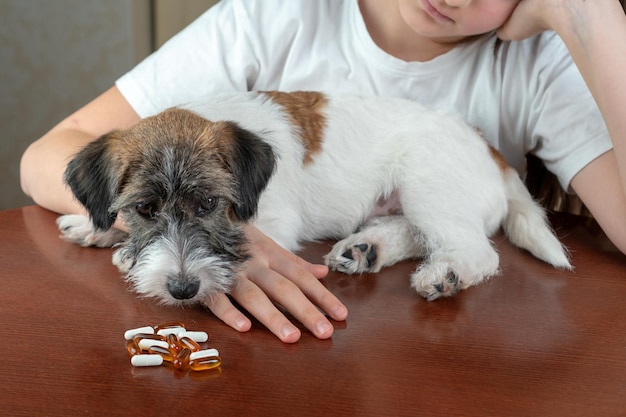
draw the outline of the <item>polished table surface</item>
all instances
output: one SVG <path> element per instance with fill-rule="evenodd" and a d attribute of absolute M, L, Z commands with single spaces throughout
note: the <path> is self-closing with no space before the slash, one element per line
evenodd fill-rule
<path fill-rule="evenodd" d="M 205 309 L 165 307 L 133 295 L 110 261 L 110 249 L 82 248 L 59 240 L 54 214 L 34 206 L 0 212 L 0 319 L 2 357 L 0 367 L 0 415 L 5 416 L 383 416 L 626 416 L 626 258 L 612 248 L 594 224 L 585 219 L 571 216 L 553 217 L 553 223 L 572 253 L 575 272 L 557 271 L 508 244 L 500 234 L 493 239 L 501 255 L 501 275 L 449 299 L 427 302 L 410 290 L 408 276 L 416 262 L 402 263 L 375 275 L 348 276 L 332 272 L 324 282 L 349 307 L 349 319 L 337 325 L 331 340 L 318 340 L 305 330 L 298 344 L 283 344 L 256 322 L 249 333 L 240 334 L 227 327 Z M 138 368 L 131 367 L 122 334 L 127 328 L 180 320 L 190 328 L 210 332 L 209 346 L 219 348 L 223 362 L 220 370 L 202 373 L 180 372 L 168 367 Z M 307 245 L 301 256 L 319 263 L 330 242 Z"/>

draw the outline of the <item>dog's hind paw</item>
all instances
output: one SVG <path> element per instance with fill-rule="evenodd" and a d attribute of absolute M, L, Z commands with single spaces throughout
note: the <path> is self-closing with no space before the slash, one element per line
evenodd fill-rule
<path fill-rule="evenodd" d="M 433 301 L 442 297 L 449 297 L 455 295 L 461 288 L 461 283 L 457 274 L 453 271 L 449 271 L 445 277 L 424 282 L 418 278 L 414 277 L 412 280 L 413 286 L 420 295 L 429 301 Z"/>
<path fill-rule="evenodd" d="M 63 239 L 83 246 L 111 247 L 116 244 L 121 242 L 126 238 L 127 234 L 119 229 L 112 228 L 108 230 L 101 230 L 96 228 L 88 217 L 81 215 L 64 215 L 59 217 L 56 221 Z"/>
<path fill-rule="evenodd" d="M 325 263 L 331 269 L 350 274 L 369 272 L 376 272 L 380 269 L 377 265 L 378 255 L 376 244 L 360 243 L 351 244 L 345 240 L 336 244 L 330 253 L 325 256 Z"/>

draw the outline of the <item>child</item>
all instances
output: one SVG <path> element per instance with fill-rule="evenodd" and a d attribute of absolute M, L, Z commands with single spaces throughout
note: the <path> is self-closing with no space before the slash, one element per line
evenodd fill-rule
<path fill-rule="evenodd" d="M 523 174 L 527 152 L 536 155 L 557 176 L 563 188 L 579 196 L 621 252 L 626 252 L 626 81 L 626 18 L 617 0 L 315 0 L 285 1 L 275 0 L 234 0 L 221 2 L 117 82 L 115 86 L 64 120 L 28 148 L 22 159 L 22 187 L 38 204 L 61 213 L 85 213 L 62 183 L 62 174 L 70 157 L 87 142 L 115 128 L 126 128 L 141 118 L 178 104 L 228 90 L 320 90 L 329 92 L 402 97 L 458 112 L 483 131 L 487 139 Z M 330 338 L 334 328 L 316 305 L 336 321 L 347 318 L 347 308 L 318 281 L 328 271 L 285 251 L 252 226 L 247 229 L 254 255 L 230 295 L 284 342 L 297 342 L 301 333 L 273 304 L 280 304 L 318 338 Z M 206 302 L 209 308 L 226 323 L 241 332 L 250 329 L 250 321 L 224 294 Z"/>

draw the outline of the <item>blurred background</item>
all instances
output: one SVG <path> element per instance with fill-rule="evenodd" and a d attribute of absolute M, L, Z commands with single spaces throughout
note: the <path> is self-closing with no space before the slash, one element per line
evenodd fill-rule
<path fill-rule="evenodd" d="M 19 161 L 22 153 L 31 142 L 37 139 L 61 120 L 113 85 L 116 79 L 216 2 L 211 0 L 0 0 L 0 180 L 0 211 L 34 203 L 22 193 L 19 184 Z"/>
<path fill-rule="evenodd" d="M 0 166 L 0 211 L 33 203 L 22 192 L 19 185 L 19 159 L 29 143 L 37 139 L 62 119 L 113 85 L 114 81 L 218 0 L 0 0 Z"/>

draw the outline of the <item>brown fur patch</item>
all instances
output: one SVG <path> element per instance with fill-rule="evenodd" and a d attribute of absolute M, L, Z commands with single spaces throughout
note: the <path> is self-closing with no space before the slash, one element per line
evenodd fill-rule
<path fill-rule="evenodd" d="M 490 145 L 487 146 L 489 146 L 489 150 L 492 158 L 497 164 L 502 172 L 503 172 L 507 169 L 508 165 L 503 155 L 496 149 Z"/>
<path fill-rule="evenodd" d="M 499 167 L 503 173 L 507 168 L 509 166 L 504 157 L 498 150 L 489 144 L 481 130 L 479 128 L 475 128 L 476 131 L 486 143 L 489 149 L 491 157 L 496 163 Z"/>
<path fill-rule="evenodd" d="M 328 101 L 326 97 L 323 93 L 315 92 L 293 92 L 289 93 L 272 91 L 270 92 L 264 92 L 272 101 L 281 106 L 290 117 L 290 122 L 299 128 L 300 139 L 305 149 L 305 154 L 303 160 L 304 165 L 312 162 L 314 155 L 322 150 L 323 133 L 326 126 L 326 118 L 322 112 L 327 105 Z"/>
<path fill-rule="evenodd" d="M 255 213 L 258 197 L 275 169 L 275 158 L 270 146 L 257 136 L 234 123 L 226 121 L 211 122 L 190 111 L 173 108 L 154 116 L 143 119 L 129 129 L 112 132 L 106 136 L 107 164 L 113 186 L 112 197 L 115 201 L 109 205 L 117 212 L 145 200 L 160 210 L 164 202 L 175 201 L 176 207 L 192 212 L 201 204 L 197 202 L 211 196 L 231 202 L 227 215 L 232 223 L 248 218 Z M 145 187 L 148 183 L 153 184 L 153 188 Z"/>
<path fill-rule="evenodd" d="M 194 146 L 200 149 L 216 149 L 220 151 L 215 153 L 216 158 L 227 157 L 232 157 L 235 139 L 232 124 L 222 121 L 215 122 L 207 120 L 193 112 L 177 108 L 170 108 L 157 115 L 143 119 L 130 129 L 120 132 L 124 140 L 116 141 L 116 148 L 114 152 L 127 160 L 132 156 L 143 158 L 147 149 L 160 149 L 167 145 L 186 146 Z"/>

